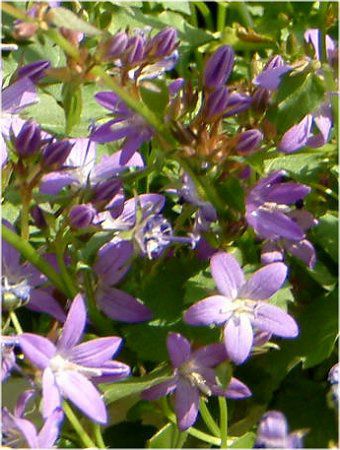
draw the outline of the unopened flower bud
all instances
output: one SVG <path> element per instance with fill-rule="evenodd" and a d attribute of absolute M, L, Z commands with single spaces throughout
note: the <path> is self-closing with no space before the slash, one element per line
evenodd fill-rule
<path fill-rule="evenodd" d="M 222 116 L 227 107 L 229 94 L 227 88 L 223 86 L 220 86 L 212 92 L 209 95 L 203 109 L 204 120 L 210 120 L 215 119 Z"/>
<path fill-rule="evenodd" d="M 253 98 L 252 107 L 256 112 L 260 112 L 260 113 L 264 112 L 269 103 L 270 93 L 267 89 L 260 87 L 258 87 L 253 94 L 252 97 Z"/>
<path fill-rule="evenodd" d="M 82 32 L 73 30 L 69 28 L 61 27 L 59 28 L 60 32 L 69 42 L 69 43 L 75 47 L 79 47 L 79 43 L 81 42 L 84 37 L 84 33 Z"/>
<path fill-rule="evenodd" d="M 252 98 L 246 95 L 237 93 L 238 92 L 234 92 L 230 94 L 228 98 L 228 102 L 224 116 L 225 117 L 229 117 L 233 115 L 238 114 L 245 111 L 249 108 L 252 103 Z"/>
<path fill-rule="evenodd" d="M 42 209 L 38 206 L 37 205 L 32 208 L 31 208 L 30 212 L 36 226 L 41 229 L 45 228 L 47 225 L 46 221 L 44 217 Z"/>
<path fill-rule="evenodd" d="M 175 50 L 177 43 L 177 30 L 171 27 L 166 27 L 154 36 L 147 44 L 145 53 L 150 57 L 156 57 L 161 58 L 169 55 Z"/>
<path fill-rule="evenodd" d="M 14 142 L 16 150 L 20 157 L 25 158 L 30 156 L 37 152 L 40 148 L 41 144 L 41 132 L 39 126 L 33 121 L 26 121 L 22 127 Z"/>
<path fill-rule="evenodd" d="M 244 132 L 239 135 L 236 147 L 236 151 L 241 154 L 245 155 L 250 154 L 257 150 L 261 143 L 263 139 L 263 134 L 259 130 L 255 129 L 251 129 Z"/>
<path fill-rule="evenodd" d="M 229 46 L 222 46 L 215 51 L 210 57 L 207 61 L 205 65 L 203 77 L 203 82 L 204 86 L 208 88 L 212 88 L 220 86 L 225 84 L 231 73 L 233 67 L 234 61 L 234 53 L 233 49 Z"/>
<path fill-rule="evenodd" d="M 82 205 L 77 205 L 72 208 L 69 214 L 69 222 L 71 227 L 75 229 L 79 229 L 88 227 L 92 223 L 95 216 L 97 212 L 95 208 L 90 204 L 80 204 Z"/>
<path fill-rule="evenodd" d="M 47 167 L 56 166 L 60 166 L 64 163 L 70 152 L 72 148 L 73 144 L 67 140 L 61 140 L 63 141 L 58 141 L 48 144 L 44 151 L 43 156 L 43 165 Z"/>
<path fill-rule="evenodd" d="M 285 66 L 285 63 L 283 59 L 280 55 L 276 55 L 271 58 L 270 59 L 265 66 L 264 70 L 271 69 L 272 69 Z"/>
<path fill-rule="evenodd" d="M 169 95 L 172 97 L 176 96 L 180 90 L 184 87 L 185 81 L 183 78 L 179 78 L 177 79 L 172 81 L 168 86 Z"/>
<path fill-rule="evenodd" d="M 141 62 L 143 60 L 144 52 L 144 41 L 142 37 L 143 36 L 138 35 L 130 38 L 128 42 L 127 47 L 124 53 L 124 62 L 128 65 L 132 66 L 137 64 Z"/>
<path fill-rule="evenodd" d="M 108 180 L 97 184 L 94 189 L 94 193 L 92 201 L 96 202 L 105 201 L 109 201 L 118 193 L 122 186 L 121 181 L 117 179 L 112 179 L 114 180 Z"/>
<path fill-rule="evenodd" d="M 124 32 L 119 32 L 106 41 L 100 44 L 99 48 L 99 52 L 101 53 L 104 60 L 112 60 L 116 59 L 120 57 L 127 47 L 128 43 L 128 35 Z"/>
<path fill-rule="evenodd" d="M 40 60 L 26 65 L 22 67 L 18 70 L 17 77 L 19 79 L 26 77 L 30 78 L 31 81 L 35 83 L 45 76 L 45 71 L 50 67 L 51 63 L 47 60 Z"/>
<path fill-rule="evenodd" d="M 28 22 L 24 22 L 20 20 L 16 20 L 14 24 L 13 31 L 13 37 L 17 40 L 23 39 L 21 40 L 29 39 L 35 35 L 38 29 L 38 25 L 35 23 Z"/>

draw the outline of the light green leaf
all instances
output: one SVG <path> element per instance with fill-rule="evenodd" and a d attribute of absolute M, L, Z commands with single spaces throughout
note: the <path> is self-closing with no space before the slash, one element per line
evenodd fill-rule
<path fill-rule="evenodd" d="M 255 441 L 256 437 L 255 433 L 251 432 L 247 432 L 246 434 L 235 440 L 231 446 L 231 448 L 253 448 Z"/>
<path fill-rule="evenodd" d="M 65 8 L 61 7 L 56 7 L 51 10 L 48 14 L 50 19 L 52 23 L 58 27 L 65 27 L 70 29 L 74 31 L 82 32 L 90 36 L 101 35 L 103 32 L 90 24 L 84 21 L 71 11 Z"/>
<path fill-rule="evenodd" d="M 162 428 L 148 441 L 147 448 L 182 448 L 186 440 L 187 436 L 186 432 L 181 433 L 176 425 L 170 422 Z"/>
<path fill-rule="evenodd" d="M 323 216 L 319 218 L 319 222 L 317 226 L 313 229 L 313 240 L 321 246 L 331 257 L 336 263 L 338 260 L 338 216 L 328 213 Z"/>
<path fill-rule="evenodd" d="M 47 94 L 41 93 L 39 96 L 39 102 L 31 107 L 25 109 L 21 115 L 25 118 L 28 119 L 32 118 L 38 122 L 44 130 L 56 134 L 64 134 L 65 130 L 65 118 L 64 111 L 61 106 L 59 106 L 55 99 L 51 96 Z"/>

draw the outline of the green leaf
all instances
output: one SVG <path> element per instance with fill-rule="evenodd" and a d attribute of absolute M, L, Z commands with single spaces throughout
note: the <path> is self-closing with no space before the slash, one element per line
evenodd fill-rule
<path fill-rule="evenodd" d="M 185 285 L 185 292 L 184 303 L 190 305 L 202 299 L 207 296 L 208 291 L 216 290 L 216 284 L 209 271 L 210 270 L 206 269 L 201 271 L 193 277 L 188 280 Z"/>
<path fill-rule="evenodd" d="M 282 288 L 275 294 L 270 298 L 270 303 L 274 305 L 279 307 L 284 310 L 287 311 L 287 306 L 288 302 L 294 302 L 294 297 L 291 291 L 290 285 Z"/>
<path fill-rule="evenodd" d="M 141 84 L 140 89 L 141 96 L 143 101 L 151 111 L 157 111 L 161 115 L 163 115 L 166 107 L 168 105 L 169 99 L 168 90 L 164 80 L 155 80 L 151 81 L 145 81 Z"/>
<path fill-rule="evenodd" d="M 187 432 L 180 432 L 175 424 L 170 422 L 162 428 L 148 441 L 147 448 L 182 448 L 187 438 Z"/>
<path fill-rule="evenodd" d="M 52 132 L 50 133 L 64 135 L 65 131 L 65 117 L 64 113 L 63 108 L 61 108 L 53 97 L 47 94 L 41 93 L 39 96 L 39 102 L 31 107 L 25 109 L 21 114 L 24 118 L 29 119 L 31 118 L 37 121 L 45 131 Z"/>
<path fill-rule="evenodd" d="M 104 394 L 104 399 L 107 404 L 109 404 L 122 398 L 135 394 L 139 394 L 143 391 L 155 385 L 168 380 L 173 376 L 168 374 L 169 372 L 163 368 L 162 368 L 146 376 L 140 377 L 130 377 L 128 380 L 111 384 L 101 385 L 101 390 Z"/>
<path fill-rule="evenodd" d="M 63 103 L 66 121 L 66 134 L 69 135 L 73 127 L 79 123 L 81 117 L 82 109 L 82 89 L 81 85 L 76 85 L 73 83 L 65 83 L 63 87 L 63 93 L 62 91 L 63 99 Z"/>
<path fill-rule="evenodd" d="M 301 73 L 295 74 L 290 73 L 284 76 L 279 88 L 277 95 L 277 106 L 273 107 L 268 116 L 273 120 L 276 125 L 279 132 L 284 132 L 294 125 L 298 123 L 308 114 L 314 111 L 320 104 L 324 98 L 325 90 L 325 86 L 322 80 L 314 73 Z"/>
<path fill-rule="evenodd" d="M 330 255 L 334 262 L 338 262 L 338 220 L 337 216 L 328 213 L 319 218 L 319 222 L 317 226 L 313 229 L 313 242 L 316 242 L 318 244 Z"/>
<path fill-rule="evenodd" d="M 86 35 L 93 36 L 102 34 L 102 31 L 98 29 L 90 24 L 84 21 L 71 11 L 65 8 L 61 7 L 54 8 L 48 13 L 49 19 L 52 23 L 58 27 L 65 27 L 71 29 L 72 31 L 76 31 L 85 33 Z"/>
<path fill-rule="evenodd" d="M 247 432 L 242 436 L 234 441 L 232 445 L 229 447 L 234 448 L 253 448 L 255 441 L 256 437 L 255 433 L 251 432 Z"/>
<path fill-rule="evenodd" d="M 166 1 L 161 3 L 164 9 L 172 10 L 173 11 L 183 13 L 189 15 L 191 14 L 190 5 L 191 4 L 187 1 L 181 2 L 183 1 Z"/>

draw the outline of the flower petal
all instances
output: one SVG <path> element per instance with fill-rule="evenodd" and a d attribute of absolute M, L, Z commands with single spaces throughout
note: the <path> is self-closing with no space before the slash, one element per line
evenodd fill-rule
<path fill-rule="evenodd" d="M 100 288 L 96 295 L 97 304 L 104 313 L 109 317 L 114 320 L 130 323 L 137 323 L 147 321 L 152 318 L 152 313 L 146 306 L 127 293 L 115 288 L 108 287 L 107 289 Z"/>
<path fill-rule="evenodd" d="M 121 241 L 114 243 L 111 242 L 105 245 L 99 250 L 97 260 L 93 268 L 102 281 L 107 285 L 113 285 L 118 283 L 124 276 L 129 269 L 130 265 L 129 261 L 133 254 L 133 244 L 129 241 Z"/>
<path fill-rule="evenodd" d="M 57 344 L 57 348 L 62 351 L 69 350 L 79 342 L 82 336 L 85 327 L 86 319 L 86 310 L 84 301 L 81 295 L 79 293 L 74 299 L 72 303 L 69 311 L 60 337 Z"/>
<path fill-rule="evenodd" d="M 193 305 L 185 312 L 184 317 L 185 322 L 191 325 L 208 325 L 213 324 L 220 325 L 226 322 L 230 317 L 232 313 L 232 301 L 225 297 L 220 295 L 215 295 L 202 300 L 197 303 Z"/>
<path fill-rule="evenodd" d="M 183 431 L 189 428 L 193 425 L 196 420 L 198 414 L 199 404 L 199 393 L 198 389 L 192 386 L 186 379 L 180 378 L 178 382 L 177 387 L 175 399 L 175 410 L 178 422 L 178 426 L 181 431 Z"/>
<path fill-rule="evenodd" d="M 38 312 L 43 312 L 49 314 L 61 322 L 64 322 L 66 318 L 66 315 L 62 308 L 55 298 L 46 292 L 39 289 L 34 289 L 30 291 L 30 299 L 28 305 L 27 303 L 27 308 Z"/>
<path fill-rule="evenodd" d="M 61 406 L 61 397 L 59 389 L 56 383 L 56 379 L 52 371 L 49 367 L 44 370 L 42 380 L 42 404 L 43 414 L 44 418 L 48 418 L 55 410 Z"/>
<path fill-rule="evenodd" d="M 269 304 L 260 302 L 255 309 L 255 316 L 253 320 L 253 325 L 257 327 L 258 329 L 269 332 L 281 337 L 290 338 L 295 338 L 299 333 L 299 329 L 297 324 L 293 318 L 279 307 Z"/>
<path fill-rule="evenodd" d="M 18 80 L 3 90 L 2 95 L 2 111 L 11 114 L 15 114 L 19 112 L 26 107 L 38 102 L 38 96 L 36 92 L 36 88 L 29 78 L 25 77 L 19 80 Z"/>
<path fill-rule="evenodd" d="M 260 73 L 253 82 L 255 85 L 260 86 L 266 89 L 271 90 L 276 90 L 279 86 L 281 82 L 282 76 L 286 73 L 292 70 L 290 66 L 286 65 L 276 67 L 272 68 L 269 68 Z"/>
<path fill-rule="evenodd" d="M 186 361 L 190 358 L 191 352 L 191 346 L 188 340 L 179 333 L 169 333 L 167 339 L 167 347 L 170 358 L 173 366 L 177 368 Z"/>
<path fill-rule="evenodd" d="M 97 369 L 101 371 L 101 375 L 99 376 L 92 377 L 92 381 L 95 383 L 101 383 L 114 382 L 125 378 L 129 376 L 131 372 L 131 370 L 129 366 L 121 362 L 112 360 L 100 365 L 101 366 Z"/>
<path fill-rule="evenodd" d="M 222 343 L 216 343 L 218 344 L 213 344 L 205 346 L 193 352 L 192 356 L 192 360 L 196 362 L 198 366 L 213 367 L 217 365 L 226 360 L 228 356 L 226 352 L 225 345 Z"/>
<path fill-rule="evenodd" d="M 29 333 L 24 333 L 19 336 L 19 343 L 22 350 L 26 358 L 27 358 L 36 366 L 41 369 L 45 369 L 49 364 L 50 359 L 55 355 L 56 349 L 52 342 L 45 338 L 44 337 Z"/>
<path fill-rule="evenodd" d="M 56 195 L 65 187 L 77 182 L 76 176 L 70 171 L 56 171 L 45 175 L 43 177 L 40 184 L 40 192 L 43 194 L 52 195 Z"/>
<path fill-rule="evenodd" d="M 14 424 L 22 434 L 26 440 L 28 444 L 29 448 L 39 448 L 39 446 L 37 434 L 35 427 L 30 421 L 12 416 L 12 419 Z"/>
<path fill-rule="evenodd" d="M 226 348 L 227 353 L 230 359 L 237 364 L 242 364 L 246 360 L 250 353 L 253 341 L 253 332 L 250 320 L 247 316 L 243 315 L 238 316 L 240 317 L 233 317 L 229 320 L 224 329 L 224 340 Z"/>
<path fill-rule="evenodd" d="M 279 261 L 275 263 L 269 264 L 255 272 L 240 290 L 239 297 L 244 299 L 259 300 L 266 300 L 276 293 L 282 287 L 287 275 L 287 266 Z"/>
<path fill-rule="evenodd" d="M 278 150 L 285 153 L 291 153 L 296 151 L 307 145 L 308 138 L 310 137 L 312 124 L 312 115 L 309 114 L 303 118 L 301 122 L 295 125 L 288 130 L 283 136 L 278 146 Z"/>
<path fill-rule="evenodd" d="M 105 405 L 101 395 L 90 381 L 83 375 L 75 371 L 62 371 L 57 374 L 57 383 L 64 396 L 74 403 L 82 412 L 95 422 L 105 424 L 107 421 L 107 414 Z"/>
<path fill-rule="evenodd" d="M 232 300 L 236 298 L 239 288 L 243 285 L 244 281 L 244 277 L 243 272 L 239 264 L 236 259 L 232 255 L 225 253 L 220 252 L 212 256 L 210 263 L 212 275 L 220 292 L 227 298 Z"/>
<path fill-rule="evenodd" d="M 61 408 L 57 408 L 47 419 L 44 424 L 38 435 L 39 444 L 39 448 L 52 448 L 59 435 L 60 431 L 61 422 L 63 421 L 64 416 L 63 412 Z"/>
<path fill-rule="evenodd" d="M 302 199 L 311 192 L 311 187 L 298 183 L 290 182 L 286 182 L 273 185 L 268 191 L 265 198 L 267 202 L 273 202 L 279 204 L 292 204 Z"/>
<path fill-rule="evenodd" d="M 153 401 L 151 400 L 156 400 L 167 395 L 172 393 L 176 388 L 176 383 L 174 378 L 170 379 L 172 380 L 165 381 L 154 386 L 142 392 L 141 396 L 142 398 L 143 399 Z"/>
<path fill-rule="evenodd" d="M 226 391 L 226 395 L 228 398 L 237 399 L 245 398 L 251 396 L 252 394 L 248 387 L 243 383 L 241 381 L 234 377 L 232 377 L 230 381 Z"/>
<path fill-rule="evenodd" d="M 98 367 L 109 360 L 117 353 L 120 348 L 122 343 L 122 339 L 118 337 L 104 337 L 102 338 L 94 339 L 90 341 L 80 344 L 72 348 L 68 354 L 69 358 L 74 362 L 82 366 L 94 367 Z"/>
<path fill-rule="evenodd" d="M 311 242 L 305 239 L 299 242 L 289 241 L 285 241 L 284 244 L 285 249 L 297 258 L 303 261 L 310 269 L 314 268 L 316 261 L 316 253 L 314 248 Z"/>

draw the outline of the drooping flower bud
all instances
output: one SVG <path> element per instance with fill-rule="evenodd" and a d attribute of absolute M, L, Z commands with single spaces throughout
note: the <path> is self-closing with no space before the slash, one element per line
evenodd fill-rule
<path fill-rule="evenodd" d="M 234 53 L 233 49 L 229 46 L 222 46 L 215 51 L 210 57 L 207 61 L 205 65 L 203 77 L 203 83 L 205 87 L 210 88 L 218 87 L 225 84 L 231 73 L 233 67 L 234 61 Z"/>
<path fill-rule="evenodd" d="M 43 165 L 48 168 L 52 166 L 59 166 L 63 164 L 68 156 L 72 148 L 73 144 L 67 140 L 63 140 L 54 142 L 48 144 L 44 151 L 43 156 Z"/>
<path fill-rule="evenodd" d="M 137 35 L 130 38 L 128 42 L 126 50 L 125 50 L 123 59 L 124 63 L 130 66 L 136 65 L 142 61 L 144 56 L 144 40 L 142 36 L 141 35 Z"/>
<path fill-rule="evenodd" d="M 39 81 L 41 78 L 45 76 L 45 72 L 51 65 L 50 61 L 46 60 L 40 60 L 26 65 L 18 69 L 17 78 L 20 79 L 26 77 L 28 77 L 31 81 L 35 83 Z"/>
<path fill-rule="evenodd" d="M 21 129 L 14 142 L 17 153 L 23 158 L 27 158 L 35 153 L 40 149 L 41 143 L 41 132 L 38 124 L 33 121 L 27 121 Z"/>
<path fill-rule="evenodd" d="M 220 86 L 209 94 L 203 109 L 203 115 L 205 120 L 213 120 L 223 115 L 227 107 L 229 94 L 227 88 L 223 86 Z"/>
<path fill-rule="evenodd" d="M 161 58 L 169 55 L 175 50 L 177 42 L 177 30 L 171 27 L 166 27 L 158 33 L 152 38 L 151 38 L 146 47 L 145 54 L 150 57 L 154 57 Z"/>
<path fill-rule="evenodd" d="M 263 139 L 263 134 L 259 130 L 255 129 L 251 129 L 239 134 L 238 141 L 236 147 L 236 151 L 241 154 L 245 155 L 250 154 L 257 150 L 261 143 Z"/>
<path fill-rule="evenodd" d="M 99 52 L 101 53 L 104 60 L 112 60 L 116 59 L 120 57 L 127 47 L 128 43 L 128 35 L 124 32 L 117 33 L 106 41 L 100 44 L 99 48 Z"/>
<path fill-rule="evenodd" d="M 247 95 L 234 92 L 229 95 L 225 113 L 224 112 L 224 117 L 229 117 L 233 115 L 238 114 L 245 111 L 251 106 L 252 102 L 253 101 L 251 97 Z"/>
<path fill-rule="evenodd" d="M 90 204 L 80 204 L 82 205 L 77 205 L 72 208 L 69 215 L 69 220 L 70 226 L 74 229 L 79 229 L 88 227 L 92 222 L 97 212 L 95 208 Z"/>
<path fill-rule="evenodd" d="M 98 183 L 94 188 L 94 194 L 92 200 L 94 202 L 109 201 L 118 193 L 121 188 L 122 184 L 120 180 L 116 179 L 110 179 L 112 180 L 108 180 Z"/>

